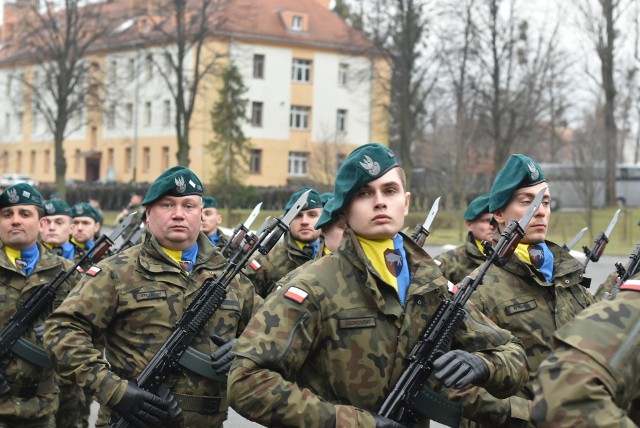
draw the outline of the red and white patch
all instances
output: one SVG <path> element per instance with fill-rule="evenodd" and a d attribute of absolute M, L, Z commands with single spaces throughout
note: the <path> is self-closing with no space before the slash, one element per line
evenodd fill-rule
<path fill-rule="evenodd" d="M 79 266 L 77 266 L 76 269 L 79 273 L 84 273 L 84 270 Z"/>
<path fill-rule="evenodd" d="M 255 260 L 254 258 L 249 264 L 250 267 L 255 271 L 259 270 L 261 267 L 260 263 Z"/>
<path fill-rule="evenodd" d="M 448 284 L 447 284 L 449 292 L 453 294 L 455 294 L 458 290 L 458 286 L 450 281 L 448 281 Z"/>
<path fill-rule="evenodd" d="M 308 293 L 296 287 L 291 286 L 284 294 L 284 296 L 298 303 L 302 303 L 307 297 Z"/>
<path fill-rule="evenodd" d="M 86 274 L 95 277 L 102 269 L 96 266 L 92 266 L 89 270 L 87 270 Z"/>
<path fill-rule="evenodd" d="M 620 289 L 623 290 L 629 290 L 640 291 L 640 280 L 627 280 L 621 285 Z"/>

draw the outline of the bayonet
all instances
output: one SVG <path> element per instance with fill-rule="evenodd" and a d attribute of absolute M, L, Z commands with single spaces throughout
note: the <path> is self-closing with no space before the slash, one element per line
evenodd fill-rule
<path fill-rule="evenodd" d="M 418 224 L 415 228 L 411 238 L 415 243 L 421 247 L 423 246 L 426 239 L 429 235 L 431 226 L 437 214 L 439 207 L 439 202 L 442 197 L 438 197 L 434 202 L 423 224 Z"/>
<path fill-rule="evenodd" d="M 588 229 L 588 227 L 584 227 L 570 240 L 568 244 L 564 244 L 563 247 L 565 250 L 569 251 L 581 240 Z"/>
<path fill-rule="evenodd" d="M 609 238 L 616 224 L 621 210 L 619 208 L 614 214 L 607 228 L 604 232 L 600 232 L 597 236 L 591 249 L 590 250 L 587 246 L 583 246 L 586 258 L 583 268 L 583 273 L 585 272 L 589 261 L 597 262 L 603 253 L 605 248 L 609 241 Z"/>

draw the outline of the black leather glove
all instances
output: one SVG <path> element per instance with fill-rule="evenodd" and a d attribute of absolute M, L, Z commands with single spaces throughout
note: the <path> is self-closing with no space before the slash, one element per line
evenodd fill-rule
<path fill-rule="evenodd" d="M 139 388 L 135 383 L 129 381 L 124 395 L 122 399 L 111 408 L 120 415 L 120 416 L 135 426 L 143 427 L 160 424 L 177 416 L 181 410 L 172 394 L 168 393 L 164 398 Z"/>
<path fill-rule="evenodd" d="M 235 338 L 226 340 L 219 336 L 213 335 L 211 339 L 219 348 L 211 354 L 211 364 L 215 372 L 220 375 L 227 375 L 229 371 L 235 355 L 230 351 L 237 341 Z"/>
<path fill-rule="evenodd" d="M 374 426 L 377 428 L 406 428 L 404 425 L 400 424 L 393 420 L 380 415 L 376 413 L 372 413 L 372 415 L 376 425 Z"/>
<path fill-rule="evenodd" d="M 471 353 L 458 349 L 446 353 L 434 361 L 434 368 L 437 370 L 434 377 L 443 382 L 446 387 L 454 386 L 455 388 L 460 389 L 470 384 L 480 384 L 486 382 L 489 378 L 490 373 L 487 364 L 479 357 Z"/>

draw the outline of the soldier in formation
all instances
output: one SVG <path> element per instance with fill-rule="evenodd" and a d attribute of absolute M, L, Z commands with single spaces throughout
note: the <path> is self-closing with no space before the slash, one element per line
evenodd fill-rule
<path fill-rule="evenodd" d="M 73 260 L 75 253 L 74 245 L 70 242 L 70 238 L 72 223 L 72 218 L 71 207 L 63 200 L 56 199 L 54 200 L 49 200 L 44 203 L 44 215 L 40 235 L 43 244 L 55 254 L 69 260 Z"/>
<path fill-rule="evenodd" d="M 204 196 L 203 201 L 204 207 L 203 211 L 202 230 L 204 234 L 208 236 L 212 243 L 219 248 L 223 248 L 227 243 L 229 238 L 221 232 L 218 227 L 222 222 L 222 217 L 218 210 L 218 202 L 216 198 L 211 196 Z"/>
<path fill-rule="evenodd" d="M 103 218 L 99 211 L 89 204 L 85 202 L 76 203 L 72 208 L 72 214 L 73 220 L 71 230 L 72 236 L 71 241 L 75 248 L 75 260 L 78 261 L 85 253 L 93 248 L 95 243 L 94 237 L 100 229 Z M 85 265 L 83 269 L 89 267 Z"/>

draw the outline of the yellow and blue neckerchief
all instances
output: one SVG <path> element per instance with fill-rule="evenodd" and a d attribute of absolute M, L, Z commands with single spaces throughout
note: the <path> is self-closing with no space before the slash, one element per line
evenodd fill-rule
<path fill-rule="evenodd" d="M 18 250 L 5 245 L 5 252 L 8 258 L 14 266 L 21 270 L 28 276 L 32 273 L 40 257 L 40 253 L 37 244 L 35 244 L 31 247 L 24 250 Z"/>
<path fill-rule="evenodd" d="M 402 236 L 398 233 L 394 238 L 381 240 L 371 240 L 356 236 L 361 245 L 367 257 L 371 262 L 376 271 L 386 283 L 392 286 L 397 291 L 401 304 L 405 303 L 407 291 L 410 283 L 410 278 L 408 264 Z"/>
<path fill-rule="evenodd" d="M 70 238 L 71 242 L 76 246 L 81 249 L 86 250 L 90 250 L 94 247 L 95 243 L 95 241 L 94 240 L 90 240 L 83 243 L 79 242 L 73 237 Z"/>
<path fill-rule="evenodd" d="M 55 246 L 48 243 L 43 243 L 43 245 L 52 250 L 56 254 L 66 259 L 71 260 L 75 257 L 75 246 L 70 242 L 68 241 L 63 244 L 59 246 Z"/>
<path fill-rule="evenodd" d="M 185 270 L 186 273 L 191 274 L 193 270 L 197 256 L 198 252 L 198 243 L 196 242 L 191 248 L 184 250 L 171 250 L 161 246 L 161 247 L 170 257 L 173 260 L 181 267 Z"/>
<path fill-rule="evenodd" d="M 313 251 L 311 258 L 313 259 L 317 256 L 319 247 L 320 239 L 317 239 L 315 242 L 311 243 L 306 243 L 296 240 L 295 241 L 299 248 L 304 251 L 305 247 L 310 247 Z"/>
<path fill-rule="evenodd" d="M 535 267 L 531 260 L 529 253 L 529 246 L 536 246 L 543 251 L 544 255 L 542 265 L 537 268 L 544 275 L 547 282 L 551 282 L 553 278 L 553 266 L 554 258 L 553 254 L 549 249 L 545 242 L 535 244 L 525 244 L 521 243 L 516 247 L 515 252 L 519 259 L 535 268 Z"/>
<path fill-rule="evenodd" d="M 208 236 L 210 240 L 214 246 L 218 246 L 218 243 L 220 238 L 220 234 L 217 232 L 213 234 Z"/>

